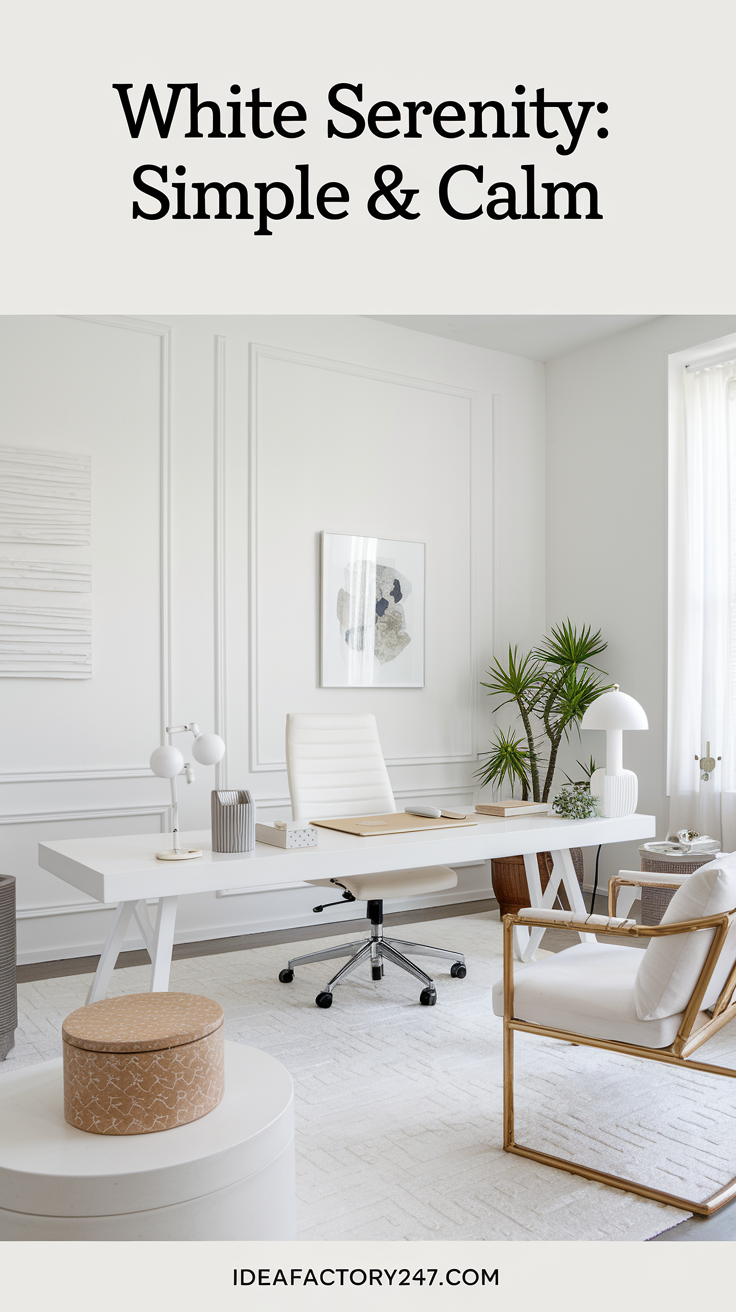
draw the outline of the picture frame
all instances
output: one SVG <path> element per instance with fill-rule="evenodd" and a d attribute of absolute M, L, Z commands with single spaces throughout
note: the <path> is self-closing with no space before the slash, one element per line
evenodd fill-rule
<path fill-rule="evenodd" d="M 425 543 L 325 532 L 321 533 L 321 634 L 320 687 L 424 687 L 425 669 Z"/>

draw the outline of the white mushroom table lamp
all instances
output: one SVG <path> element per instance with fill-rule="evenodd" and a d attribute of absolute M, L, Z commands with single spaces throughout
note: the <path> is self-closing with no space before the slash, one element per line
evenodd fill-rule
<path fill-rule="evenodd" d="M 181 752 L 170 742 L 155 749 L 150 758 L 150 768 L 157 776 L 169 779 L 171 784 L 171 797 L 173 844 L 172 848 L 155 853 L 158 860 L 187 860 L 202 857 L 202 849 L 190 848 L 181 849 L 179 845 L 178 802 L 176 780 L 179 775 L 184 774 L 189 785 L 195 778 L 191 764 L 185 761 Z M 202 734 L 194 721 L 187 725 L 167 727 L 166 732 L 170 740 L 173 734 L 190 732 L 195 736 L 191 754 L 198 763 L 205 765 L 215 765 L 221 760 L 225 752 L 225 743 L 217 734 Z"/>
<path fill-rule="evenodd" d="M 590 784 L 591 795 L 599 798 L 601 816 L 608 818 L 626 816 L 635 813 L 638 799 L 638 780 L 635 772 L 623 769 L 623 730 L 648 730 L 647 716 L 640 704 L 632 697 L 620 691 L 617 684 L 612 690 L 604 693 L 595 700 L 582 719 L 581 729 L 606 730 L 606 765 L 592 773 Z"/>

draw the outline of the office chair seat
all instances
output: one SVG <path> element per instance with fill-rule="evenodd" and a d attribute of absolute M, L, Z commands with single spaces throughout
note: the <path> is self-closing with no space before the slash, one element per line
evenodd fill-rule
<path fill-rule="evenodd" d="M 338 886 L 351 892 L 356 900 L 383 899 L 393 897 L 406 897 L 445 890 L 457 886 L 457 873 L 444 865 L 341 877 L 338 882 L 328 879 L 308 880 L 309 885 L 334 888 Z"/>
<path fill-rule="evenodd" d="M 379 741 L 375 719 L 371 714 L 348 715 L 289 714 L 286 727 L 286 759 L 293 818 L 306 820 L 386 814 L 397 810 Z M 411 897 L 456 887 L 458 874 L 448 867 L 435 866 L 306 881 L 312 885 L 340 890 L 344 901 L 366 900 L 371 927 L 370 937 L 353 943 L 344 943 L 290 960 L 278 979 L 291 984 L 298 966 L 334 958 L 350 958 L 317 996 L 316 1004 L 327 1009 L 333 1001 L 333 989 L 361 964 L 370 965 L 372 980 L 380 981 L 387 960 L 419 979 L 423 986 L 419 1002 L 430 1006 L 436 1003 L 435 981 L 404 954 L 430 956 L 451 961 L 450 975 L 461 979 L 466 973 L 464 954 L 383 936 L 383 900 L 388 897 Z M 320 913 L 328 903 L 313 908 Z"/>

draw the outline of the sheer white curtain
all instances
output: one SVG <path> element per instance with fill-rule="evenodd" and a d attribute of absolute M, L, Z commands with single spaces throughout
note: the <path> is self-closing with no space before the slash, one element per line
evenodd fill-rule
<path fill-rule="evenodd" d="M 736 359 L 683 371 L 680 413 L 673 427 L 670 452 L 669 637 L 668 728 L 668 791 L 670 795 L 670 833 L 686 826 L 719 839 L 724 851 L 736 850 L 736 404 Z M 708 740 L 713 758 L 722 757 L 707 781 L 701 780 L 701 768 L 695 757 L 705 755 Z"/>

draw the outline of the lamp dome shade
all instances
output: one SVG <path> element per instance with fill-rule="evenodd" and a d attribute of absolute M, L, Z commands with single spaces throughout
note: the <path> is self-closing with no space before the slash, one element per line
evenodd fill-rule
<path fill-rule="evenodd" d="M 648 730 L 648 719 L 642 707 L 635 699 L 617 689 L 602 694 L 595 700 L 582 719 L 580 728 L 598 730 Z"/>
<path fill-rule="evenodd" d="M 179 774 L 184 766 L 184 758 L 178 749 L 169 745 L 162 745 L 154 750 L 150 758 L 150 767 L 154 774 L 163 778 L 171 778 Z"/>
<path fill-rule="evenodd" d="M 225 743 L 218 734 L 207 733 L 196 736 L 192 748 L 192 753 L 196 761 L 204 765 L 213 765 L 218 763 L 225 754 Z"/>

